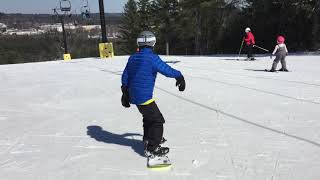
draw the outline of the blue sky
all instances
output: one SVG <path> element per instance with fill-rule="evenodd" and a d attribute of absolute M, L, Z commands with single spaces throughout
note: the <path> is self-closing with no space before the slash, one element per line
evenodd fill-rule
<path fill-rule="evenodd" d="M 58 5 L 59 4 L 59 0 L 0 0 L 0 12 L 9 13 L 30 13 L 34 14 L 47 13 L 52 13 L 52 9 Z M 126 0 L 104 0 L 105 9 L 106 13 L 113 12 L 123 12 L 123 10 L 124 4 L 128 1 Z M 70 0 L 72 4 L 72 11 L 75 12 L 79 13 L 84 0 Z M 97 0 L 88 0 L 91 11 L 92 12 L 98 12 L 99 8 L 99 1 Z"/>

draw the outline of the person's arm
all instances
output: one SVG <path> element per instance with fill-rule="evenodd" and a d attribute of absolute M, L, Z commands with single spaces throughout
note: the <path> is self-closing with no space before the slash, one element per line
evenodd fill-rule
<path fill-rule="evenodd" d="M 128 75 L 127 66 L 128 66 L 127 64 L 123 72 L 121 80 L 122 82 L 122 86 L 128 86 Z"/>
<path fill-rule="evenodd" d="M 253 34 L 251 32 L 251 42 L 254 46 L 255 44 L 255 38 Z"/>
<path fill-rule="evenodd" d="M 272 55 L 276 55 L 275 54 L 277 51 L 279 47 L 280 46 L 276 45 L 274 50 L 272 54 Z"/>
<path fill-rule="evenodd" d="M 127 70 L 128 64 L 127 64 L 123 72 L 121 80 L 122 82 L 121 90 L 122 92 L 121 100 L 122 106 L 126 107 L 126 108 L 130 107 L 130 99 L 128 87 L 128 72 Z"/>
<path fill-rule="evenodd" d="M 180 71 L 176 70 L 173 68 L 169 66 L 169 65 L 162 61 L 160 57 L 156 55 L 152 61 L 153 63 L 153 68 L 154 68 L 159 72 L 165 76 L 168 77 L 177 79 L 176 80 L 176 85 L 179 89 L 179 91 L 184 91 L 186 86 L 186 84 L 184 78 L 184 77 Z"/>
<path fill-rule="evenodd" d="M 174 78 L 176 78 L 182 76 L 181 72 L 177 70 L 176 70 L 168 65 L 167 63 L 163 62 L 159 56 L 157 55 L 155 55 L 152 60 L 153 66 L 157 71 L 158 72 L 167 77 Z"/>
<path fill-rule="evenodd" d="M 288 55 L 288 50 L 285 44 L 284 43 L 285 50 Z"/>

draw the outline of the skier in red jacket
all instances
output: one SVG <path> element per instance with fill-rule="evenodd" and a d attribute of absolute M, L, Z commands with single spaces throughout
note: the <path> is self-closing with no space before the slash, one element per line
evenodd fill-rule
<path fill-rule="evenodd" d="M 253 56 L 253 47 L 255 44 L 255 39 L 253 33 L 252 33 L 250 28 L 248 27 L 245 29 L 246 35 L 244 38 L 244 40 L 247 46 L 247 60 L 255 60 L 255 58 Z"/>

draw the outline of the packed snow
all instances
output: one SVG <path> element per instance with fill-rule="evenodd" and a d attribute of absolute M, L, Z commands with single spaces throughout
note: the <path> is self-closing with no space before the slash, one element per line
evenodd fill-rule
<path fill-rule="evenodd" d="M 164 60 L 184 74 L 187 84 L 185 92 L 179 92 L 175 84 L 175 80 L 158 75 L 154 96 L 160 109 L 166 120 L 164 137 L 168 140 L 165 145 L 171 147 L 169 155 L 173 165 L 169 171 L 154 171 L 147 169 L 142 146 L 142 118 L 134 104 L 128 109 L 123 108 L 120 103 L 121 91 L 121 75 L 128 58 L 127 55 L 105 60 L 94 58 L 0 66 L 0 180 L 7 180 L 122 180 L 169 180 L 282 180 L 320 180 L 320 56 L 287 56 L 287 65 L 290 72 L 271 73 L 263 70 L 271 67 L 273 61 L 268 57 L 258 57 L 258 61 L 237 61 L 235 57 L 206 57 L 162 56 Z"/>

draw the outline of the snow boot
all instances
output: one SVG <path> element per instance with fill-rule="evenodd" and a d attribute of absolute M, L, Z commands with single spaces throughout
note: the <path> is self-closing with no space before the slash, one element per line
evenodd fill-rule
<path fill-rule="evenodd" d="M 167 147 L 161 147 L 160 145 L 157 147 L 152 151 L 151 151 L 147 149 L 146 148 L 144 152 L 146 157 L 160 156 L 164 156 L 169 153 L 169 148 Z"/>
<path fill-rule="evenodd" d="M 165 143 L 167 140 L 164 138 L 162 138 L 162 139 L 159 146 L 157 147 L 152 151 L 149 150 L 148 141 L 146 141 L 148 140 L 144 141 L 144 153 L 146 157 L 150 156 L 152 154 L 160 155 L 164 155 L 168 153 L 169 152 L 169 148 L 167 147 L 161 147 L 161 144 Z"/>
<path fill-rule="evenodd" d="M 148 142 L 147 140 L 143 140 L 144 148 L 145 150 L 147 148 Z M 164 144 L 167 140 L 167 138 L 166 140 L 163 136 L 160 142 L 160 145 Z"/>

